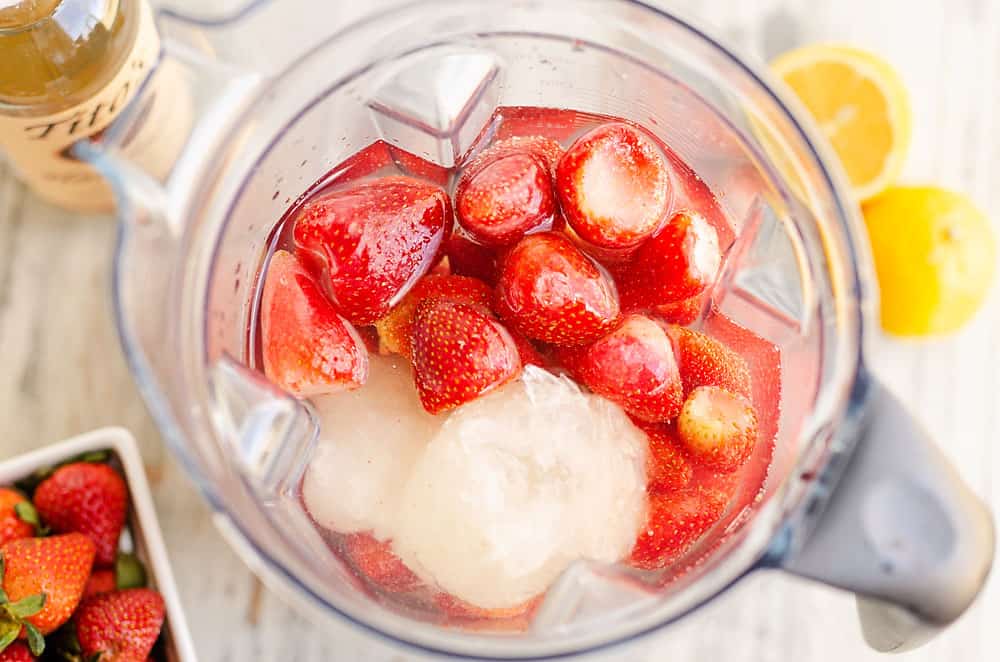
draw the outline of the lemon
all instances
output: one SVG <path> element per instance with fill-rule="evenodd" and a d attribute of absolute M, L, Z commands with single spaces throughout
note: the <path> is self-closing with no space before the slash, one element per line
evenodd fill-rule
<path fill-rule="evenodd" d="M 948 333 L 957 330 L 975 314 L 985 300 L 995 271 L 997 258 L 995 240 L 988 219 L 969 199 L 957 193 L 933 187 L 900 187 L 891 188 L 862 207 L 869 235 L 881 292 L 882 327 L 888 332 L 904 336 L 919 336 Z"/>
<path fill-rule="evenodd" d="M 856 199 L 860 202 L 871 198 L 883 191 L 896 180 L 903 166 L 910 142 L 911 112 L 907 93 L 900 77 L 890 65 L 872 54 L 849 46 L 822 44 L 802 47 L 779 56 L 772 64 L 773 69 L 795 93 L 812 116 L 840 159 L 848 177 Z"/>

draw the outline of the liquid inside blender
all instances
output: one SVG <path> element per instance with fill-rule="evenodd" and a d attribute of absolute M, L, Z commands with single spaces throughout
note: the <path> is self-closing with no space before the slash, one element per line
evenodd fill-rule
<path fill-rule="evenodd" d="M 356 577 L 358 587 L 394 610 L 443 624 L 502 630 L 526 629 L 551 586 L 578 560 L 620 565 L 632 569 L 638 583 L 651 591 L 667 586 L 692 568 L 744 522 L 763 489 L 772 461 L 781 412 L 782 356 L 776 345 L 746 328 L 747 316 L 733 319 L 733 305 L 719 306 L 720 294 L 743 247 L 718 197 L 668 144 L 656 142 L 667 166 L 670 195 L 665 220 L 682 211 L 700 216 L 714 231 L 723 261 L 713 284 L 682 306 L 622 311 L 659 320 L 670 329 L 675 352 L 686 339 L 705 337 L 736 354 L 748 378 L 745 395 L 755 414 L 753 447 L 735 468 L 702 463 L 678 439 L 676 417 L 653 424 L 627 415 L 619 405 L 592 390 L 566 366 L 558 346 L 528 338 L 530 360 L 521 350 L 518 375 L 455 407 L 432 414 L 421 400 L 410 359 L 392 346 L 379 322 L 349 325 L 367 358 L 367 374 L 362 386 L 308 397 L 321 427 L 294 496 L 330 549 Z M 620 119 L 569 110 L 506 106 L 496 110 L 470 148 L 449 168 L 387 142 L 376 141 L 342 162 L 316 182 L 277 219 L 260 269 L 247 340 L 251 368 L 266 373 L 262 294 L 276 255 L 297 255 L 323 296 L 333 299 L 322 267 L 315 266 L 296 238 L 295 227 L 315 202 L 402 176 L 443 189 L 452 201 L 463 173 L 483 152 L 512 139 L 551 138 L 564 150 L 589 131 Z M 439 244 L 428 243 L 418 271 L 389 301 L 394 310 L 423 278 L 456 275 L 479 280 L 492 293 L 514 243 L 487 247 L 454 221 L 449 207 L 447 238 Z M 550 221 L 531 230 L 564 236 L 618 286 L 634 268 L 636 250 L 615 251 L 597 247 L 579 236 L 556 209 Z M 678 484 L 651 486 L 655 473 L 680 467 Z M 643 536 L 658 539 L 653 556 L 639 552 Z M 677 455 L 665 469 L 654 461 L 666 452 Z M 758 321 L 774 317 L 751 311 Z"/>

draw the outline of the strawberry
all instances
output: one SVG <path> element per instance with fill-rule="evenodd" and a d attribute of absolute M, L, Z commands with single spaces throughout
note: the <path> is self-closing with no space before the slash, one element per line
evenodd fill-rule
<path fill-rule="evenodd" d="M 717 234 L 714 228 L 700 215 L 692 212 L 678 212 L 669 221 L 662 230 L 639 248 L 621 280 L 622 302 L 626 309 L 643 309 L 678 302 L 701 294 L 715 279 L 721 260 Z"/>
<path fill-rule="evenodd" d="M 678 434 L 685 447 L 695 460 L 704 465 L 725 473 L 733 472 L 745 463 L 751 454 L 757 437 L 757 417 L 752 404 L 744 397 L 715 386 L 702 386 L 693 390 L 686 399 L 677 422 Z"/>
<path fill-rule="evenodd" d="M 514 340 L 504 327 L 483 307 L 432 298 L 420 302 L 415 313 L 412 340 L 414 376 L 420 399 L 425 409 L 433 414 L 461 405 L 511 380 L 520 373 L 522 366 Z"/>
<path fill-rule="evenodd" d="M 490 153 L 494 159 L 514 154 L 530 154 L 540 159 L 548 171 L 554 174 L 555 167 L 564 152 L 561 146 L 555 139 L 538 135 L 519 135 L 500 139 L 473 160 L 477 160 L 485 154 Z"/>
<path fill-rule="evenodd" d="M 518 332 L 508 329 L 508 332 L 512 338 L 523 366 L 532 365 L 543 367 L 546 365 L 546 360 L 530 340 Z"/>
<path fill-rule="evenodd" d="M 0 547 L 3 564 L 2 586 L 7 598 L 0 608 L 5 617 L 23 624 L 33 651 L 38 653 L 36 643 L 40 636 L 49 634 L 68 620 L 79 603 L 93 564 L 95 549 L 94 543 L 80 532 L 44 538 L 28 538 L 11 541 Z M 18 605 L 30 604 L 33 599 L 42 605 L 40 609 L 19 609 Z"/>
<path fill-rule="evenodd" d="M 33 662 L 37 659 L 32 654 L 28 646 L 22 642 L 16 641 L 11 644 L 0 652 L 0 662 Z"/>
<path fill-rule="evenodd" d="M 394 176 L 364 182 L 314 198 L 303 205 L 296 216 L 293 233 L 299 257 L 318 274 L 339 313 L 356 325 L 370 324 L 382 317 L 405 292 L 406 288 L 434 264 L 452 221 L 451 202 L 443 189 L 410 177 Z"/>
<path fill-rule="evenodd" d="M 694 472 L 692 465 L 677 435 L 674 424 L 652 424 L 636 421 L 647 435 L 648 442 L 646 471 L 647 475 L 647 491 L 654 494 L 677 491 L 685 487 L 691 482 Z"/>
<path fill-rule="evenodd" d="M 344 549 L 347 557 L 356 569 L 380 588 L 391 592 L 406 592 L 417 588 L 421 583 L 418 577 L 392 551 L 390 541 L 379 541 L 368 532 L 349 534 L 344 540 Z"/>
<path fill-rule="evenodd" d="M 444 299 L 455 302 L 489 306 L 492 300 L 493 290 L 479 279 L 462 276 L 448 275 L 428 275 L 419 280 L 401 301 L 383 318 L 376 323 L 381 349 L 393 353 L 398 353 L 410 359 L 412 351 L 411 342 L 414 314 L 419 302 L 431 297 Z"/>
<path fill-rule="evenodd" d="M 496 283 L 498 272 L 498 253 L 496 249 L 478 244 L 465 235 L 459 228 L 446 241 L 444 250 L 448 260 L 452 274 L 473 277 L 483 281 L 492 286 Z"/>
<path fill-rule="evenodd" d="M 703 333 L 677 326 L 671 326 L 669 331 L 674 343 L 685 397 L 694 389 L 700 386 L 716 386 L 749 398 L 751 393 L 751 379 L 746 361 L 738 354 L 719 341 Z"/>
<path fill-rule="evenodd" d="M 147 659 L 159 635 L 165 616 L 165 606 L 162 597 L 154 590 L 143 588 L 133 588 L 94 596 L 83 602 L 74 618 L 77 635 L 84 660 L 99 654 L 100 662 L 141 662 Z"/>
<path fill-rule="evenodd" d="M 262 299 L 261 318 L 264 372 L 270 380 L 296 396 L 302 397 L 357 388 L 365 383 L 368 373 L 368 355 L 363 341 L 351 324 L 338 314 L 312 277 L 292 254 L 285 251 L 277 251 L 271 259 L 267 272 Z"/>
<path fill-rule="evenodd" d="M 700 318 L 705 303 L 703 294 L 676 302 L 655 306 L 654 311 L 665 321 L 672 324 L 683 325 L 688 325 L 692 324 Z"/>
<path fill-rule="evenodd" d="M 106 567 L 114 562 L 118 546 L 118 540 L 125 522 L 128 500 L 128 489 L 122 477 L 107 464 L 78 462 L 60 467 L 37 487 L 33 498 L 38 512 L 56 533 L 81 532 L 95 543 L 95 564 Z"/>
<path fill-rule="evenodd" d="M 597 339 L 609 331 L 617 322 L 620 309 L 617 291 L 611 277 L 600 265 L 577 249 L 564 235 L 548 232 L 527 235 L 505 255 L 496 290 L 496 309 L 500 316 L 517 331 L 532 339 L 551 344 L 568 346 L 584 344 Z"/>
<path fill-rule="evenodd" d="M 33 536 L 36 528 L 29 522 L 24 520 L 18 510 L 30 509 L 31 505 L 27 498 L 19 491 L 8 488 L 0 488 L 0 545 L 9 541 Z"/>
<path fill-rule="evenodd" d="M 639 419 L 654 422 L 670 420 L 678 415 L 683 402 L 681 381 L 672 343 L 665 324 L 641 314 L 633 314 L 624 317 L 620 325 L 608 334 L 586 346 L 561 349 L 556 355 L 574 377 L 594 392 L 620 405 L 626 412 Z"/>
<path fill-rule="evenodd" d="M 647 519 L 638 536 L 630 557 L 631 564 L 642 569 L 653 570 L 662 568 L 675 561 L 691 548 L 699 538 L 719 520 L 725 509 L 728 499 L 726 494 L 707 487 L 693 485 L 675 492 L 648 495 Z"/>
<path fill-rule="evenodd" d="M 514 154 L 479 165 L 478 169 L 465 171 L 456 190 L 456 211 L 459 222 L 465 230 L 477 240 L 486 245 L 504 245 L 517 241 L 526 233 L 537 229 L 550 227 L 556 207 L 549 171 L 540 159 L 530 154 Z"/>
<path fill-rule="evenodd" d="M 515 242 L 528 232 L 551 227 L 557 204 L 552 187 L 551 171 L 554 160 L 561 151 L 557 142 L 542 138 L 530 139 L 512 139 L 495 144 L 478 155 L 464 168 L 455 191 L 456 211 L 459 223 L 475 240 L 486 245 L 503 245 Z"/>
<path fill-rule="evenodd" d="M 112 591 L 117 588 L 116 580 L 114 571 L 109 569 L 99 569 L 93 571 L 87 581 L 83 592 L 82 599 L 85 599 L 91 596 Z"/>
<path fill-rule="evenodd" d="M 556 167 L 556 185 L 563 212 L 568 222 L 583 240 L 601 248 L 624 248 L 637 245 L 657 231 L 664 222 L 671 198 L 671 181 L 664 156 L 656 140 L 641 129 L 628 124 L 615 122 L 600 126 L 584 134 L 567 150 Z"/>

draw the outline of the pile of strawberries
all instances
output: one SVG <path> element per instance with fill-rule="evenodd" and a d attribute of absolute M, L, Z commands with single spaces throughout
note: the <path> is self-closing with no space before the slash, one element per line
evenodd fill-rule
<path fill-rule="evenodd" d="M 104 462 L 104 453 L 40 472 L 18 488 L 0 487 L 0 662 L 24 662 L 40 659 L 116 662 L 146 662 L 159 636 L 166 611 L 160 594 L 145 587 L 145 573 L 135 556 L 118 552 L 119 538 L 125 524 L 128 505 L 128 487 L 116 470 Z"/>
<path fill-rule="evenodd" d="M 462 166 L 452 199 L 439 184 L 401 174 L 357 181 L 307 200 L 292 217 L 293 248 L 272 255 L 264 284 L 261 311 L 263 368 L 273 382 L 301 398 L 359 388 L 367 379 L 369 350 L 402 355 L 412 362 L 415 385 L 424 408 L 433 415 L 455 408 L 516 378 L 527 363 L 567 373 L 591 391 L 619 404 L 649 436 L 649 518 L 637 541 L 630 561 L 646 570 L 664 567 L 685 552 L 722 514 L 735 488 L 731 476 L 749 459 L 757 439 L 757 414 L 751 401 L 750 374 L 743 358 L 713 338 L 683 326 L 699 319 L 722 260 L 717 230 L 695 210 L 674 211 L 671 172 L 660 141 L 635 124 L 613 121 L 589 130 L 565 150 L 554 140 L 538 136 L 509 137 L 494 143 Z M 365 564 L 375 570 L 398 569 L 387 547 L 363 541 Z M 391 581 L 409 580 L 409 575 L 392 571 Z"/>

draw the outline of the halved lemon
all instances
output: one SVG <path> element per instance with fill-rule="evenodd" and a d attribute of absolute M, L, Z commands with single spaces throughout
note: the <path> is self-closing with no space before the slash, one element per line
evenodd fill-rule
<path fill-rule="evenodd" d="M 772 64 L 773 69 L 798 96 L 840 158 L 858 202 L 868 200 L 883 191 L 896 180 L 902 168 L 910 142 L 911 114 L 907 93 L 899 76 L 891 66 L 873 54 L 849 46 L 824 44 L 807 46 L 782 54 Z"/>

